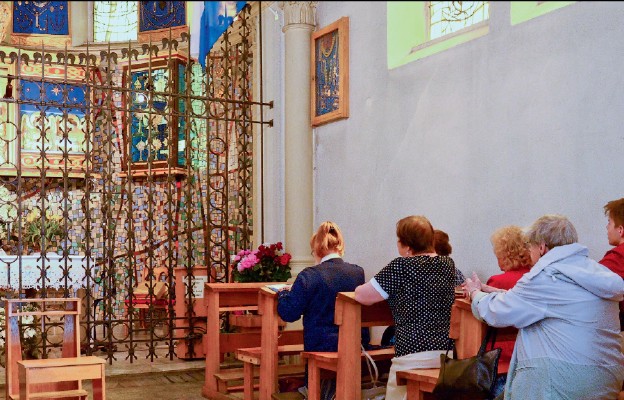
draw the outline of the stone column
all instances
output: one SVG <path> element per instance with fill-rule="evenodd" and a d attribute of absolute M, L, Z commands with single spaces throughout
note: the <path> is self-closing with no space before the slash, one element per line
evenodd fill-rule
<path fill-rule="evenodd" d="M 284 126 L 285 152 L 285 242 L 286 248 L 292 255 L 291 265 L 294 275 L 306 267 L 314 264 L 314 260 L 310 253 L 309 240 L 314 231 L 313 222 L 313 149 L 312 130 L 310 122 L 310 39 L 315 27 L 316 1 L 284 1 L 280 5 L 284 12 L 285 68 Z"/>

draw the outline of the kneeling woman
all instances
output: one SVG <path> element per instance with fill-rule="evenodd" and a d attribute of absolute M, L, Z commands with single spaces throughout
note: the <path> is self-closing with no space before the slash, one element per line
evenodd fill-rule
<path fill-rule="evenodd" d="M 437 255 L 434 249 L 434 230 L 428 219 L 422 216 L 409 216 L 398 221 L 396 231 L 398 239 L 397 246 L 400 257 L 394 259 L 368 282 L 355 289 L 355 299 L 361 303 L 368 305 L 384 300 L 388 301 L 396 327 L 395 356 L 392 361 L 387 387 L 386 400 L 397 400 L 406 398 L 406 386 L 396 386 L 396 371 L 417 368 L 438 368 L 440 364 L 440 355 L 452 346 L 449 336 L 451 306 L 454 301 L 454 292 L 456 271 L 453 260 L 449 257 Z"/>
<path fill-rule="evenodd" d="M 336 224 L 328 221 L 321 224 L 317 231 L 311 238 L 310 246 L 317 265 L 306 268 L 299 273 L 290 291 L 279 291 L 277 312 L 284 321 L 293 322 L 297 320 L 303 315 L 304 351 L 337 351 L 338 343 L 338 327 L 334 324 L 335 304 L 337 292 L 350 292 L 365 282 L 364 270 L 359 266 L 347 263 L 341 258 L 344 252 L 344 241 L 340 230 Z M 321 383 L 322 399 L 329 399 L 334 396 L 335 388 L 335 380 L 325 380 Z M 368 342 L 368 331 L 362 338 L 363 342 Z"/>

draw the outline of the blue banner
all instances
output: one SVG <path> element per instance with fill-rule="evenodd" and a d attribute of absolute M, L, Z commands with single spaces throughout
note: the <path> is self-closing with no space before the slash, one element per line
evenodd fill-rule
<path fill-rule="evenodd" d="M 200 40 L 199 49 L 199 63 L 205 68 L 206 57 L 214 45 L 233 22 L 234 19 L 246 4 L 246 1 L 204 1 L 204 8 L 201 20 Z"/>

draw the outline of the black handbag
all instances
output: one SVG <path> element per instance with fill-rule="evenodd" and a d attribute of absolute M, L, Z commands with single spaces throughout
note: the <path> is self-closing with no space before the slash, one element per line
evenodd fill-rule
<path fill-rule="evenodd" d="M 496 379 L 499 358 L 502 350 L 499 348 L 493 349 L 496 333 L 495 328 L 489 327 L 485 337 L 476 356 L 460 360 L 448 357 L 448 349 L 446 354 L 441 354 L 441 363 L 439 377 L 433 392 L 434 396 L 439 400 L 457 400 L 468 399 L 472 400 L 481 399 L 493 399 L 492 392 Z M 492 337 L 492 345 L 490 351 L 486 351 L 487 343 Z"/>

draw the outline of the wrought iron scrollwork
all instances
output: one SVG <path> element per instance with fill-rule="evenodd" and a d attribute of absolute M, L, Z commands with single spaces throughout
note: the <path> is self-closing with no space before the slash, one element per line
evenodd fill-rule
<path fill-rule="evenodd" d="M 189 33 L 138 46 L 131 43 L 119 49 L 96 47 L 89 44 L 80 50 L 50 49 L 0 51 L 0 88 L 4 88 L 4 98 L 0 98 L 0 187 L 15 197 L 15 216 L 0 223 L 6 229 L 17 256 L 8 264 L 16 274 L 10 285 L 22 294 L 27 288 L 27 274 L 33 274 L 41 296 L 82 297 L 84 314 L 81 321 L 84 353 L 102 353 L 113 363 L 123 350 L 125 359 L 175 357 L 179 342 L 187 342 L 189 354 L 200 354 L 197 337 L 203 330 L 201 318 L 195 315 L 197 266 L 207 266 L 211 280 L 229 281 L 231 255 L 251 245 L 253 190 L 253 126 L 271 123 L 253 119 L 252 107 L 268 107 L 270 103 L 254 101 L 253 90 L 259 77 L 253 77 L 253 14 L 247 6 L 231 29 L 208 58 L 205 70 L 188 57 Z M 133 121 L 146 122 L 145 155 L 141 169 L 131 162 Z M 58 348 L 53 327 L 63 326 L 61 321 L 44 321 L 41 346 L 46 354 Z M 29 218 L 37 213 L 41 217 L 35 241 L 28 239 Z M 42 255 L 32 263 L 23 250 L 39 241 Z M 157 153 L 164 148 L 168 150 L 165 166 L 158 164 Z M 61 282 L 51 282 L 51 270 L 60 270 Z M 59 233 L 50 234 L 53 221 L 58 221 Z M 131 106 L 144 100 L 145 108 Z M 142 80 L 131 78 L 141 71 Z M 177 169 L 169 160 L 179 160 Z"/>

